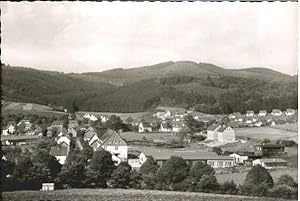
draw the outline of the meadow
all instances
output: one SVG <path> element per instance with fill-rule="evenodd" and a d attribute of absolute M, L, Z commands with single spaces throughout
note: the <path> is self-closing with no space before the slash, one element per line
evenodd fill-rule
<path fill-rule="evenodd" d="M 256 197 L 237 196 L 229 195 L 212 194 L 200 193 L 182 192 L 166 191 L 142 190 L 126 189 L 64 189 L 66 190 L 44 191 L 26 191 L 4 192 L 2 194 L 3 201 L 18 201 L 22 200 L 27 201 L 69 201 L 116 201 L 114 200 L 123 201 L 155 201 L 197 201 L 263 201 L 282 201 L 283 199 Z"/>
<path fill-rule="evenodd" d="M 219 182 L 223 182 L 227 181 L 232 180 L 238 185 L 243 183 L 246 177 L 247 172 L 240 172 L 236 173 L 220 174 L 216 174 L 216 177 Z M 277 181 L 281 175 L 286 174 L 290 175 L 291 176 L 295 179 L 296 182 L 298 182 L 298 169 L 296 168 L 288 168 L 284 169 L 280 169 L 274 170 L 269 171 L 275 183 Z"/>
<path fill-rule="evenodd" d="M 277 129 L 277 127 L 247 127 L 243 128 L 237 128 L 235 129 L 237 138 L 246 139 L 248 138 L 253 139 L 262 140 L 267 138 L 271 140 L 275 140 L 282 139 L 286 140 L 287 139 L 297 139 L 297 131 L 291 131 L 280 129 Z M 285 127 L 285 129 L 290 125 L 286 124 Z"/>

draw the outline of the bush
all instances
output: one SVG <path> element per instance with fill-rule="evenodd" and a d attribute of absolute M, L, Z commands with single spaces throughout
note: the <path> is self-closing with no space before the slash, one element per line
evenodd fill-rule
<path fill-rule="evenodd" d="M 295 188 L 297 188 L 298 185 L 297 184 L 293 178 L 294 177 L 289 176 L 291 175 L 284 174 L 283 176 L 282 174 L 278 180 L 277 185 L 285 185 Z"/>
<path fill-rule="evenodd" d="M 238 189 L 237 186 L 233 180 L 229 180 L 231 181 L 227 181 L 221 184 L 220 185 L 220 189 L 221 193 L 234 195 L 238 193 Z"/>
<path fill-rule="evenodd" d="M 297 189 L 295 188 L 293 188 L 287 185 L 283 184 L 284 185 L 277 185 L 273 187 L 273 188 L 269 190 L 269 196 L 278 198 L 291 199 L 297 199 L 298 195 Z"/>

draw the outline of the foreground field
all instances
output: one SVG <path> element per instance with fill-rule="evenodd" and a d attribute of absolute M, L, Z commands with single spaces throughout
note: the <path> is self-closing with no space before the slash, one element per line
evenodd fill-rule
<path fill-rule="evenodd" d="M 216 176 L 219 182 L 223 182 L 227 181 L 232 180 L 237 184 L 242 184 L 244 181 L 246 177 L 247 172 L 242 172 L 240 173 L 220 174 L 216 174 Z M 291 176 L 295 179 L 296 182 L 298 182 L 298 169 L 296 168 L 289 168 L 285 169 L 280 169 L 272 171 L 270 171 L 270 173 L 275 183 L 277 181 L 281 175 L 286 174 L 287 174 Z"/>
<path fill-rule="evenodd" d="M 38 201 L 42 200 L 61 201 L 116 201 L 114 200 L 123 201 L 165 201 L 230 201 L 279 201 L 284 199 L 268 198 L 247 197 L 243 196 L 222 195 L 214 194 L 196 193 L 180 192 L 160 191 L 142 190 L 135 190 L 131 189 L 127 190 L 123 189 L 70 189 L 66 190 L 58 190 L 50 192 L 34 191 L 24 191 L 6 192 L 2 193 L 3 199 L 5 201 L 18 201 L 23 200 Z"/>

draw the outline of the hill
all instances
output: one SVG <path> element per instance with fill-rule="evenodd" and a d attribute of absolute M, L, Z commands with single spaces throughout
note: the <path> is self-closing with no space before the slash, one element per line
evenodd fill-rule
<path fill-rule="evenodd" d="M 173 201 L 183 201 L 181 200 L 190 201 L 242 201 L 281 201 L 284 199 L 272 198 L 256 197 L 252 197 L 229 195 L 199 193 L 183 192 L 165 191 L 143 190 L 125 189 L 64 189 L 66 190 L 46 191 L 24 191 L 2 192 L 3 200 L 49 200 L 82 201 L 84 200 L 87 201 L 97 200 L 102 201 L 111 201 L 116 200 L 123 201 L 127 200 L 144 201 L 156 200 Z"/>
<path fill-rule="evenodd" d="M 297 108 L 297 81 L 294 76 L 290 76 L 285 74 L 268 69 L 258 68 L 252 68 L 240 70 L 235 70 L 225 69 L 211 64 L 199 63 L 188 61 L 183 61 L 173 62 L 171 61 L 150 66 L 128 69 L 115 69 L 101 72 L 77 74 L 73 73 L 67 74 L 57 72 L 43 71 L 27 68 L 2 66 L 2 82 L 3 98 L 6 100 L 37 103 L 47 105 L 58 105 L 70 109 L 78 109 L 83 111 L 116 112 L 141 112 L 154 109 L 157 106 L 193 107 L 199 111 L 209 113 L 229 113 L 235 111 L 244 112 L 249 109 L 257 111 L 260 109 L 265 109 L 270 110 L 274 108 L 278 108 L 284 110 L 288 108 Z"/>
<path fill-rule="evenodd" d="M 74 74 L 71 76 L 77 77 L 81 77 L 87 80 L 96 80 L 109 83 L 111 84 L 122 85 L 135 82 L 142 80 L 148 79 L 169 77 L 180 76 L 189 76 L 199 78 L 205 78 L 208 76 L 226 76 L 258 79 L 278 81 L 286 81 L 291 80 L 292 76 L 278 72 L 268 69 L 262 68 L 250 68 L 241 70 L 237 70 L 225 69 L 211 64 L 203 63 L 197 63 L 190 61 L 178 61 L 176 62 L 170 61 L 168 62 L 162 63 L 149 66 L 140 67 L 136 68 L 124 69 L 120 68 L 101 72 L 93 72 L 78 74 Z"/>

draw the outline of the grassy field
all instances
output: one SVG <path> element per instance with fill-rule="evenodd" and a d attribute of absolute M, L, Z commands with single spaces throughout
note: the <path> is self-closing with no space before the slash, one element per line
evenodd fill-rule
<path fill-rule="evenodd" d="M 125 139 L 125 140 L 129 142 L 132 141 L 143 141 L 143 138 L 145 138 L 148 140 L 158 141 L 163 142 L 169 141 L 173 139 L 176 140 L 178 140 L 179 136 L 178 138 L 175 133 L 146 133 L 128 132 L 123 132 L 125 133 L 121 133 L 121 137 Z"/>
<path fill-rule="evenodd" d="M 229 180 L 233 180 L 236 184 L 242 184 L 244 181 L 246 177 L 247 172 L 242 172 L 240 173 L 220 174 L 216 174 L 216 176 L 219 182 L 224 182 Z M 296 182 L 298 182 L 298 169 L 296 168 L 288 168 L 286 169 L 281 169 L 270 171 L 270 173 L 274 181 L 276 182 L 281 175 L 286 174 L 290 175 L 291 176 L 295 179 Z"/>
<path fill-rule="evenodd" d="M 278 129 L 275 127 L 253 127 L 249 128 L 237 128 L 235 129 L 236 133 L 236 137 L 239 138 L 244 139 L 248 138 L 262 140 L 266 138 L 271 139 L 269 140 L 287 139 L 291 139 L 289 138 L 295 139 L 293 138 L 297 139 L 297 132 L 295 131 L 290 131 L 279 129 Z M 289 125 L 285 125 L 286 129 L 288 126 Z"/>
<path fill-rule="evenodd" d="M 274 126 L 274 128 L 281 130 L 295 132 L 299 131 L 298 130 L 298 123 L 290 123 L 288 124 L 283 124 Z"/>
<path fill-rule="evenodd" d="M 70 189 L 66 190 L 58 190 L 50 192 L 34 191 L 24 191 L 6 192 L 2 193 L 3 201 L 18 201 L 22 200 L 27 201 L 47 201 L 111 201 L 175 201 L 240 201 L 280 201 L 284 199 L 251 197 L 239 196 L 225 195 L 213 194 L 197 193 L 181 192 L 159 191 L 146 190 L 122 189 Z"/>

